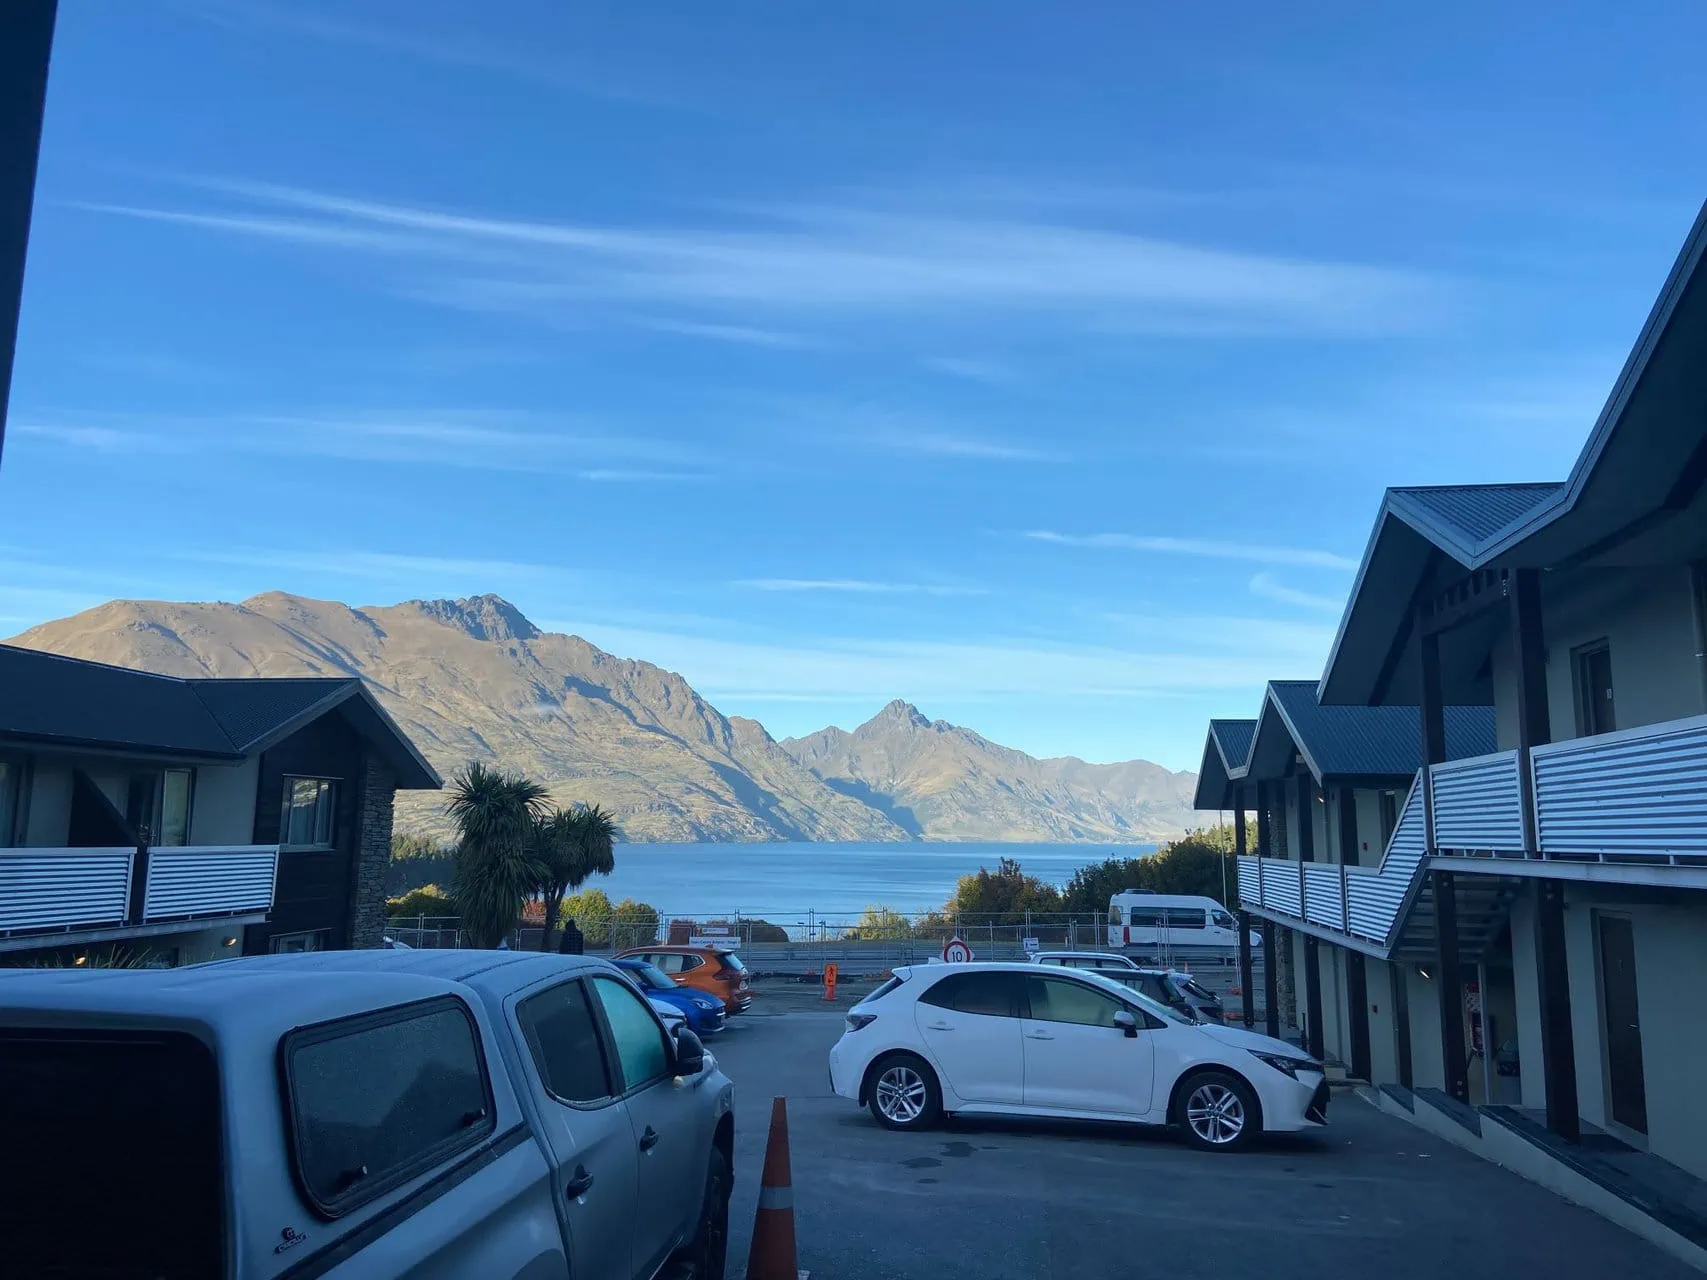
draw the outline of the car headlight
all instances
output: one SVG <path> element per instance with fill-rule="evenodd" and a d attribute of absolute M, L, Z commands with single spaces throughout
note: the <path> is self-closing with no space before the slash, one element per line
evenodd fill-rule
<path fill-rule="evenodd" d="M 1296 1079 L 1300 1070 L 1321 1071 L 1321 1065 L 1312 1059 L 1295 1057 L 1252 1050 L 1247 1050 L 1256 1057 L 1283 1074 Z"/>

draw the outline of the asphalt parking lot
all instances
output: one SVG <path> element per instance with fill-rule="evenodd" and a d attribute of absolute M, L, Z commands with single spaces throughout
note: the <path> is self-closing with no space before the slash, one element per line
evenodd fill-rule
<path fill-rule="evenodd" d="M 1169 1135 L 1119 1127 L 1049 1125 L 1029 1122 L 956 1122 L 936 1133 L 898 1134 L 879 1129 L 864 1110 L 830 1092 L 825 1055 L 842 1028 L 842 1013 L 796 998 L 762 1002 L 709 1044 L 737 1089 L 736 1191 L 731 1210 L 730 1276 L 744 1275 L 772 1096 L 787 1096 L 800 1264 L 816 1280 L 1030 1280 L 1198 1277 L 1307 1280 L 1356 1273 L 1391 1280 L 1507 1280 L 1535 1274 L 1558 1280 L 1633 1274 L 1648 1280 L 1683 1280 L 1697 1273 L 1616 1226 L 1342 1093 L 1336 1093 L 1325 1134 L 1272 1142 L 1246 1155 L 1222 1156 L 1188 1150 Z"/>

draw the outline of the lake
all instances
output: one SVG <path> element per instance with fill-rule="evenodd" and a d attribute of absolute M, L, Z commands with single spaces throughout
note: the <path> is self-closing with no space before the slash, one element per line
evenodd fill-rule
<path fill-rule="evenodd" d="M 819 919 L 856 917 L 867 905 L 883 905 L 909 914 L 940 908 L 953 892 L 957 879 L 984 866 L 994 869 L 1001 856 L 1017 860 L 1025 872 L 1055 886 L 1063 886 L 1077 868 L 1109 858 L 1133 858 L 1155 851 L 1156 845 L 1042 844 L 1003 844 L 926 842 L 905 844 L 806 843 L 618 844 L 615 851 L 616 871 L 609 877 L 597 877 L 585 887 L 601 887 L 614 901 L 629 896 L 657 907 L 664 916 L 706 919 L 739 915 L 782 923 L 805 922 L 812 913 Z"/>

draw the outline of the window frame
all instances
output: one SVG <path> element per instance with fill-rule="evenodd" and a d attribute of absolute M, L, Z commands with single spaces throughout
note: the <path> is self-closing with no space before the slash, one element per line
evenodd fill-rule
<path fill-rule="evenodd" d="M 198 779 L 197 770 L 192 767 L 174 767 L 163 768 L 160 772 L 155 811 L 155 822 L 152 832 L 154 844 L 160 847 L 191 847 L 195 802 Z M 182 841 L 175 844 L 169 844 L 165 842 L 166 784 L 169 775 L 180 774 L 186 778 L 183 837 Z"/>
<path fill-rule="evenodd" d="M 1082 989 L 1117 1006 L 1117 1011 L 1132 1012 L 1135 1017 L 1145 1011 L 1133 1008 L 1112 992 L 1091 983 L 1078 981 L 1063 974 L 1026 974 L 1022 990 L 1023 1017 L 1029 1021 L 1049 1022 L 1058 1025 L 1091 1027 L 1100 1030 L 1115 1030 L 1115 1024 L 1088 1023 L 1069 1021 L 1038 1016 L 1032 1008 L 1031 982 L 1063 982 Z"/>
<path fill-rule="evenodd" d="M 1610 638 L 1603 637 L 1571 649 L 1571 671 L 1578 737 L 1596 736 L 1617 731 L 1615 692 L 1610 654 Z M 1608 692 L 1614 695 L 1609 701 L 1613 701 L 1612 722 L 1611 728 L 1600 730 L 1595 728 L 1595 711 L 1590 686 L 1590 664 L 1601 655 L 1605 655 Z"/>
<path fill-rule="evenodd" d="M 0 764 L 12 766 L 13 776 L 12 816 L 9 830 L 0 825 L 0 848 L 18 847 L 25 837 L 28 825 L 31 782 L 33 774 L 31 757 L 0 752 Z"/>
<path fill-rule="evenodd" d="M 917 996 L 917 1002 L 965 1016 L 1000 1018 L 1024 1018 L 1026 1006 L 1025 984 L 1030 974 L 1005 971 L 985 971 L 981 972 L 946 974 Z M 934 994 L 950 989 L 951 984 L 963 984 L 974 978 L 993 975 L 1001 977 L 1010 984 L 1009 1003 L 1010 1012 L 1006 1014 L 966 1010 L 952 1003 L 940 1003 L 929 998 Z"/>
<path fill-rule="evenodd" d="M 586 980 L 579 975 L 564 981 L 556 981 L 519 995 L 514 1004 L 515 1023 L 546 1094 L 556 1103 L 580 1111 L 592 1112 L 605 1109 L 619 1102 L 622 1096 L 613 1090 L 616 1072 L 620 1070 L 620 1062 L 612 1063 L 616 1047 L 607 1032 L 602 1008 L 593 993 L 586 989 Z M 553 1089 L 547 1073 L 542 1066 L 536 1038 L 525 1012 L 528 1004 L 568 986 L 579 987 L 588 1012 L 600 1056 L 600 1063 L 608 1092 L 600 1099 L 589 1101 L 574 1100 L 560 1095 Z"/>
<path fill-rule="evenodd" d="M 496 1104 L 480 1025 L 469 1006 L 453 995 L 443 995 L 294 1028 L 280 1037 L 276 1051 L 276 1065 L 293 1181 L 305 1203 L 322 1219 L 332 1222 L 382 1197 L 448 1159 L 485 1143 L 497 1129 Z M 310 1187 L 304 1168 L 294 1067 L 294 1051 L 304 1045 L 317 1045 L 371 1029 L 446 1011 L 455 1011 L 465 1020 L 471 1038 L 483 1096 L 483 1111 L 481 1121 L 443 1139 L 380 1176 L 359 1183 L 344 1195 L 325 1201 Z"/>
<path fill-rule="evenodd" d="M 586 974 L 590 1007 L 594 1012 L 606 1052 L 607 1074 L 613 1065 L 624 1087 L 622 1092 L 613 1095 L 612 1101 L 621 1101 L 672 1078 L 675 1059 L 674 1039 L 644 994 L 624 980 L 603 974 Z M 658 1029 L 665 1056 L 664 1072 L 638 1084 L 629 1084 L 622 1066 L 621 1051 L 601 998 L 593 984 L 603 981 L 620 989 L 629 997 L 636 999 Z"/>
<path fill-rule="evenodd" d="M 323 850 L 336 848 L 339 831 L 338 812 L 342 779 L 318 775 L 288 773 L 281 776 L 279 844 L 282 848 Z M 326 784 L 327 837 L 324 841 L 294 842 L 289 840 L 293 784 L 299 782 L 316 782 Z"/>
<path fill-rule="evenodd" d="M 299 930 L 272 934 L 268 939 L 268 954 L 307 954 L 332 949 L 327 946 L 315 946 L 305 947 L 300 950 L 287 950 L 278 946 L 280 942 L 300 938 L 318 939 L 329 942 L 331 931 L 328 927 L 319 929 Z"/>

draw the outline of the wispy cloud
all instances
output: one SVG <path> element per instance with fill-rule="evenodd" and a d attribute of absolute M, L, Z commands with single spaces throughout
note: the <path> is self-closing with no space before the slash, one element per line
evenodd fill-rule
<path fill-rule="evenodd" d="M 868 432 L 861 437 L 865 443 L 896 452 L 940 457 L 1022 462 L 1057 462 L 1066 460 L 1065 455 L 1025 445 L 963 433 L 924 429 L 897 428 Z"/>
<path fill-rule="evenodd" d="M 926 583 L 846 579 L 759 578 L 738 580 L 731 584 L 737 587 L 769 592 L 808 593 L 816 592 L 862 594 L 923 594 L 937 596 L 966 596 L 987 594 L 987 588 Z"/>
<path fill-rule="evenodd" d="M 346 548 L 294 549 L 238 547 L 234 548 L 186 548 L 163 553 L 175 559 L 210 564 L 392 582 L 404 579 L 477 579 L 488 584 L 498 580 L 560 578 L 566 575 L 561 566 L 497 559 L 428 556 Z"/>
<path fill-rule="evenodd" d="M 646 318 L 636 321 L 639 326 L 657 331 L 741 345 L 769 348 L 794 350 L 814 348 L 824 345 L 820 340 L 805 334 L 740 325 L 709 323 L 681 320 Z"/>
<path fill-rule="evenodd" d="M 1055 545 L 1126 550 L 1282 565 L 1350 570 L 1357 567 L 1358 561 L 1340 554 L 1316 549 L 1204 539 L 1107 533 L 1081 535 L 1035 529 L 1024 534 L 1026 538 Z"/>
<path fill-rule="evenodd" d="M 284 32 L 330 44 L 362 48 L 414 58 L 428 63 L 487 71 L 617 101 L 662 105 L 674 99 L 634 78 L 621 79 L 584 64 L 571 47 L 537 47 L 530 49 L 494 44 L 478 30 L 429 31 L 420 6 L 409 6 L 393 25 L 374 25 L 351 21 L 341 12 L 334 17 L 301 0 L 292 0 L 289 5 L 261 0 L 184 0 L 187 10 L 229 28 Z"/>
<path fill-rule="evenodd" d="M 1249 589 L 1255 596 L 1305 608 L 1338 614 L 1344 608 L 1345 602 L 1343 597 L 1315 593 L 1289 586 L 1281 582 L 1270 573 L 1259 573 L 1250 580 Z"/>
<path fill-rule="evenodd" d="M 440 409 L 419 412 L 360 410 L 311 414 L 236 414 L 205 418 L 83 413 L 24 417 L 14 425 L 17 433 L 71 447 L 118 453 L 248 453 L 441 466 L 485 470 L 547 472 L 593 482 L 687 481 L 708 478 L 697 451 L 674 441 L 585 430 L 578 424 L 517 412 Z"/>
<path fill-rule="evenodd" d="M 926 358 L 921 362 L 927 369 L 961 379 L 999 386 L 1010 385 L 1018 380 L 1016 372 L 1011 366 L 995 360 L 940 356 Z"/>
<path fill-rule="evenodd" d="M 1240 331 L 1330 331 L 1356 335 L 1415 323 L 1442 303 L 1441 282 L 1403 270 L 1195 245 L 1106 229 L 995 217 L 913 215 L 786 205 L 750 212 L 744 225 L 688 228 L 614 227 L 443 210 L 268 183 L 193 178 L 187 182 L 228 207 L 173 208 L 127 203 L 83 204 L 89 210 L 337 251 L 418 259 L 461 261 L 469 277 L 446 281 L 442 297 L 529 311 L 598 297 L 825 314 L 904 312 L 947 318 L 1026 314 L 1058 326 L 1064 316 L 1104 325 L 1113 321 L 1197 330 L 1235 320 Z"/>

